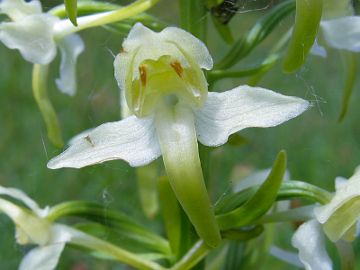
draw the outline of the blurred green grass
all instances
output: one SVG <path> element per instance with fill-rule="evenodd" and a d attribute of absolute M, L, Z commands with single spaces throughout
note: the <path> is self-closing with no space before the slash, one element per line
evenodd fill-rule
<path fill-rule="evenodd" d="M 307 181 L 333 191 L 335 177 L 339 175 L 349 177 L 360 162 L 360 117 L 358 104 L 360 82 L 358 81 L 351 101 L 349 114 L 343 123 L 338 123 L 337 118 L 340 108 L 344 76 L 338 53 L 331 49 L 326 59 L 310 56 L 305 66 L 294 75 L 286 75 L 281 72 L 281 65 L 277 65 L 258 85 L 289 95 L 294 95 L 313 101 L 313 107 L 303 115 L 278 127 L 267 129 L 249 129 L 240 133 L 250 140 L 247 145 L 240 147 L 226 145 L 211 151 L 210 166 L 210 176 L 213 181 L 209 187 L 215 201 L 220 195 L 229 191 L 231 175 L 235 166 L 242 166 L 255 169 L 270 167 L 279 149 L 286 149 L 288 153 L 288 168 L 293 179 Z M 44 124 L 32 96 L 31 85 L 31 65 L 23 60 L 17 51 L 10 50 L 0 44 L 1 69 L 0 76 L 1 97 L 0 102 L 0 152 L 1 156 L 0 169 L 0 185 L 21 188 L 42 206 L 55 204 L 68 200 L 80 199 L 100 202 L 106 207 L 120 209 L 154 230 L 161 231 L 159 218 L 149 223 L 141 212 L 136 189 L 134 170 L 123 161 L 114 161 L 78 170 L 72 169 L 50 170 L 46 168 L 47 161 L 61 151 L 49 144 Z M 54 81 L 58 72 L 59 59 L 52 63 L 49 84 L 49 94 L 59 116 L 65 140 L 88 128 L 95 127 L 104 122 L 115 121 L 120 119 L 119 94 L 113 74 L 113 55 L 119 51 L 123 37 L 99 28 L 82 32 L 86 45 L 86 50 L 79 59 L 78 72 L 78 94 L 72 98 L 61 94 L 56 88 Z M 14 227 L 6 217 L 0 216 L 0 223 L 0 259 L 1 269 L 15 269 L 27 249 L 16 245 L 14 241 Z M 74 264 L 84 261 L 89 269 L 123 269 L 122 267 L 94 260 L 72 249 L 67 249 L 57 269 L 73 269 Z M 232 20 L 231 25 L 237 37 L 263 13 L 259 11 L 240 14 Z M 268 50 L 281 32 L 288 26 L 288 20 L 257 49 L 255 54 L 245 61 L 246 64 L 256 63 Z M 215 32 L 211 29 L 209 36 L 209 50 L 216 60 L 226 52 L 227 45 L 220 41 Z M 154 12 L 174 24 L 177 23 L 176 6 L 174 2 L 170 7 L 164 2 Z M 243 78 L 216 82 L 215 90 L 222 91 L 246 82 Z M 269 263 L 265 269 L 289 269 L 289 266 L 268 257 Z M 288 244 L 290 235 L 286 233 Z M 50 0 L 44 6 L 49 7 Z"/>

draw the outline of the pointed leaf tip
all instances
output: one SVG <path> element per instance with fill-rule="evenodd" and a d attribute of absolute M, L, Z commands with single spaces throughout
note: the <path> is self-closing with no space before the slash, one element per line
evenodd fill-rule
<path fill-rule="evenodd" d="M 68 17 L 75 27 L 76 25 L 77 27 L 77 0 L 64 0 L 65 8 L 66 8 L 66 12 L 68 16 Z"/>
<path fill-rule="evenodd" d="M 275 200 L 283 178 L 286 170 L 286 166 L 287 162 L 286 152 L 283 150 L 278 154 L 271 171 L 267 178 L 264 182 L 258 189 L 254 195 L 244 204 L 234 210 L 227 213 L 223 214 L 217 216 L 217 220 L 219 224 L 221 230 L 225 230 L 241 226 L 245 226 L 251 224 L 267 212 L 273 204 Z"/>

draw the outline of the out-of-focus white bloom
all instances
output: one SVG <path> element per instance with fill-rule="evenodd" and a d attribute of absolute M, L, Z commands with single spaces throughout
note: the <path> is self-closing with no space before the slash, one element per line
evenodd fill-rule
<path fill-rule="evenodd" d="M 350 0 L 324 0 L 324 6 L 322 20 L 320 24 L 320 32 L 325 41 L 327 46 L 342 50 L 345 50 L 353 52 L 360 52 L 360 17 L 354 15 L 354 11 Z M 326 49 L 315 42 L 311 52 L 316 55 L 326 57 Z"/>
<path fill-rule="evenodd" d="M 84 238 L 85 234 L 82 233 L 64 225 L 50 223 L 46 218 L 49 211 L 48 207 L 44 209 L 40 209 L 36 202 L 35 202 L 19 189 L 0 187 L 0 196 L 5 195 L 17 200 L 26 205 L 30 209 L 26 209 L 15 204 L 14 203 L 3 198 L 0 198 L 0 213 L 3 212 L 12 219 L 16 226 L 16 238 L 18 243 L 23 245 L 30 244 L 36 244 L 38 247 L 33 248 L 23 259 L 19 267 L 20 270 L 50 270 L 55 269 L 66 243 L 71 241 L 74 237 L 79 238 Z"/>
<path fill-rule="evenodd" d="M 356 170 L 355 174 L 350 179 L 345 182 L 337 179 L 336 192 L 330 203 L 327 204 L 314 210 L 317 219 L 323 226 L 325 232 L 331 241 L 335 242 L 341 239 L 352 241 L 356 235 L 356 229 L 357 223 L 360 217 L 360 171 Z"/>
<path fill-rule="evenodd" d="M 74 95 L 76 91 L 76 79 L 75 72 L 76 62 L 79 55 L 84 49 L 84 44 L 80 37 L 75 34 L 67 35 L 63 35 L 60 28 L 58 26 L 62 21 L 58 18 L 50 14 L 42 12 L 40 1 L 36 0 L 29 2 L 22 0 L 2 0 L 0 3 L 0 13 L 7 15 L 10 21 L 4 21 L 0 23 L 0 41 L 5 45 L 11 49 L 18 49 L 25 60 L 37 64 L 46 65 L 53 61 L 57 53 L 57 47 L 59 48 L 61 55 L 60 76 L 56 81 L 57 86 L 62 92 L 70 95 Z"/>
<path fill-rule="evenodd" d="M 332 199 L 329 203 L 314 209 L 314 213 L 316 218 L 305 223 L 300 226 L 294 235 L 292 240 L 293 246 L 299 250 L 300 259 L 305 265 L 307 270 L 325 270 L 332 269 L 332 263 L 326 252 L 325 245 L 325 234 L 332 242 L 343 241 L 353 241 L 357 235 L 357 227 L 359 226 L 360 210 L 360 171 L 357 169 L 352 177 L 348 181 L 341 177 L 336 178 L 336 192 Z"/>
<path fill-rule="evenodd" d="M 299 250 L 299 256 L 300 260 L 304 265 L 306 270 L 332 270 L 332 262 L 327 253 L 325 246 L 325 237 L 322 231 L 321 224 L 316 220 L 310 220 L 301 225 L 297 230 L 293 236 L 292 241 L 292 245 Z"/>

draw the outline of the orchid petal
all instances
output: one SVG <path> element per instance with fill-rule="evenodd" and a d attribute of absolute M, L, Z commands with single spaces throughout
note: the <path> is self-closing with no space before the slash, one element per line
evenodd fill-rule
<path fill-rule="evenodd" d="M 125 96 L 125 91 L 122 89 L 120 89 L 120 104 L 121 114 L 121 118 L 125 118 L 128 117 L 132 114 L 127 103 Z"/>
<path fill-rule="evenodd" d="M 322 46 L 318 44 L 318 43 L 316 39 L 310 51 L 311 54 L 325 58 L 327 57 L 327 53 L 326 49 Z"/>
<path fill-rule="evenodd" d="M 73 34 L 62 39 L 57 42 L 61 53 L 60 77 L 56 81 L 57 86 L 60 90 L 62 92 L 72 96 L 76 93 L 76 64 L 78 56 L 83 52 L 84 48 L 84 44 L 79 35 Z"/>
<path fill-rule="evenodd" d="M 147 59 L 156 60 L 165 55 L 169 55 L 180 61 L 182 67 L 189 67 L 190 63 L 187 59 L 191 58 L 200 68 L 211 69 L 213 64 L 212 59 L 205 45 L 199 40 L 184 30 L 174 27 L 169 27 L 158 33 L 153 31 L 139 23 L 134 25 L 127 38 L 123 43 L 123 49 L 121 53 L 117 55 L 114 63 L 115 71 L 115 76 L 121 89 L 125 89 L 127 74 L 133 74 L 131 79 L 139 77 L 138 68 L 141 62 Z M 183 52 L 187 52 L 185 56 Z"/>
<path fill-rule="evenodd" d="M 18 200 L 22 202 L 38 215 L 44 217 L 42 216 L 46 216 L 48 212 L 48 208 L 42 209 L 40 208 L 36 202 L 29 197 L 22 191 L 18 189 L 12 188 L 7 188 L 0 186 L 0 195 L 6 195 Z"/>
<path fill-rule="evenodd" d="M 31 15 L 15 22 L 6 22 L 0 24 L 0 41 L 4 43 L 9 49 L 18 49 L 25 60 L 35 63 L 42 64 L 48 64 L 53 60 L 56 54 L 56 47 L 53 36 L 52 26 L 56 18 L 50 15 L 43 14 Z"/>
<path fill-rule="evenodd" d="M 53 270 L 57 265 L 61 254 L 67 242 L 71 241 L 72 237 L 71 229 L 66 226 L 56 224 L 50 229 L 52 230 L 50 242 L 46 245 L 35 248 L 30 251 L 23 259 L 20 265 L 19 270 Z"/>
<path fill-rule="evenodd" d="M 328 45 L 334 48 L 348 50 L 354 52 L 360 52 L 360 16 L 346 16 L 348 17 L 343 17 L 336 19 L 324 21 L 321 22 L 321 26 L 324 37 Z"/>
<path fill-rule="evenodd" d="M 310 220 L 299 227 L 293 236 L 292 241 L 292 245 L 299 250 L 299 257 L 301 261 L 305 266 L 306 270 L 332 270 L 332 263 L 326 251 L 325 246 L 325 241 L 321 226 L 316 220 Z"/>
<path fill-rule="evenodd" d="M 196 38 L 188 32 L 180 28 L 174 27 L 166 27 L 161 33 L 161 37 L 164 41 L 168 42 L 175 43 L 183 49 L 189 55 L 190 55 L 199 66 L 201 68 L 208 70 L 212 69 L 213 65 L 213 61 L 211 56 L 207 48 L 203 42 Z"/>
<path fill-rule="evenodd" d="M 116 122 L 106 123 L 94 129 L 86 136 L 73 141 L 69 148 L 61 154 L 48 162 L 48 167 L 54 169 L 64 167 L 79 168 L 94 164 L 101 163 L 109 160 L 122 159 L 126 161 L 133 167 L 145 165 L 149 163 L 161 155 L 159 144 L 157 140 L 152 117 L 140 119 L 134 116 L 131 116 L 123 120 Z"/>
<path fill-rule="evenodd" d="M 315 209 L 315 215 L 319 222 L 324 225 L 324 231 L 331 240 L 335 242 L 348 233 L 354 232 L 354 227 L 360 216 L 360 173 L 358 170 L 345 184 L 338 181 L 336 192 L 330 203 Z"/>
<path fill-rule="evenodd" d="M 249 127 L 273 127 L 293 118 L 304 112 L 309 106 L 308 102 L 300 98 L 282 95 L 269 90 L 257 87 L 250 87 L 251 86 L 240 86 L 231 90 L 221 93 L 210 92 L 207 100 L 202 108 L 194 111 L 196 116 L 196 128 L 199 141 L 203 144 L 209 146 L 218 146 L 227 142 L 229 136 L 236 132 Z"/>
<path fill-rule="evenodd" d="M 21 262 L 20 267 L 19 265 L 19 270 L 54 270 L 57 265 L 61 254 L 65 246 L 65 243 L 58 243 L 49 245 L 41 246 L 34 248 L 29 252 L 26 255 Z"/>
<path fill-rule="evenodd" d="M 273 244 L 270 248 L 269 252 L 272 256 L 289 264 L 293 265 L 293 266 L 302 268 L 303 264 L 302 263 L 299 259 L 298 255 L 294 252 L 288 251 L 278 247 L 274 245 Z"/>
<path fill-rule="evenodd" d="M 38 14 L 42 13 L 42 9 L 40 1 L 36 0 L 30 1 L 32 2 L 27 2 L 23 0 L 3 0 L 1 1 L 0 2 L 0 14 L 6 14 L 12 21 L 18 20 L 24 17 L 29 15 Z"/>
<path fill-rule="evenodd" d="M 0 198 L 0 212 L 4 212 L 19 228 L 20 232 L 20 240 L 27 240 L 23 242 L 28 242 L 29 239 L 36 244 L 43 245 L 47 243 L 49 239 L 50 235 L 49 229 L 51 225 L 47 221 L 36 216 L 22 208 L 16 205 L 9 201 Z"/>

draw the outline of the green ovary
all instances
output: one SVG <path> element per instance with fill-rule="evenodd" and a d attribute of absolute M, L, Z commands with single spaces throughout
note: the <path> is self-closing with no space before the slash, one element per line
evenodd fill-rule
<path fill-rule="evenodd" d="M 159 104 L 183 102 L 193 107 L 198 107 L 203 104 L 207 96 L 207 83 L 204 75 L 200 68 L 196 66 L 185 67 L 176 59 L 167 55 L 165 55 L 156 60 L 144 60 L 139 66 L 139 76 L 131 82 L 131 89 L 126 89 L 126 98 L 130 109 L 136 116 L 141 117 L 147 116 L 156 110 Z"/>

